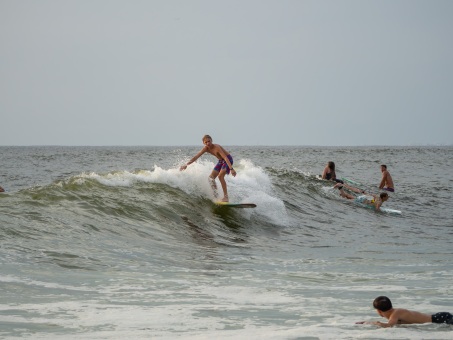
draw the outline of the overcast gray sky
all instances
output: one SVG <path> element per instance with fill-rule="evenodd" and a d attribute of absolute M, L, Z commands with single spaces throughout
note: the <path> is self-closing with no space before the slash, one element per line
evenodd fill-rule
<path fill-rule="evenodd" d="M 0 89 L 1 145 L 201 145 L 201 136 L 209 133 L 215 142 L 226 145 L 319 145 L 323 146 L 386 145 L 453 145 L 453 1 L 346 0 L 342 1 L 266 0 L 90 0 L 0 0 Z"/>

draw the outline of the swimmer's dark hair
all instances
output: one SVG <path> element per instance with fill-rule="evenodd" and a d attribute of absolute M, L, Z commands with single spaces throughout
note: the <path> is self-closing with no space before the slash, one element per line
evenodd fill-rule
<path fill-rule="evenodd" d="M 383 312 L 385 312 L 392 309 L 393 307 L 391 302 L 389 298 L 385 296 L 378 296 L 373 302 L 373 306 L 374 308 Z"/>
<path fill-rule="evenodd" d="M 387 169 L 387 165 L 383 164 L 380 166 L 383 167 L 386 169 Z"/>
<path fill-rule="evenodd" d="M 335 171 L 335 163 L 333 161 L 329 161 L 328 163 L 328 167 L 332 170 Z"/>
<path fill-rule="evenodd" d="M 381 194 L 380 192 L 380 198 L 383 199 L 385 197 L 389 197 L 389 196 L 386 192 L 382 192 Z"/>

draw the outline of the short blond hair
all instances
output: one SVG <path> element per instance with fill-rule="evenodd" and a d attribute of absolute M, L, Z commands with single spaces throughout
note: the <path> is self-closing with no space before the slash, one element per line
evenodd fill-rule
<path fill-rule="evenodd" d="M 204 142 L 206 138 L 207 140 L 208 138 L 211 139 L 212 142 L 212 137 L 209 135 L 204 135 L 202 139 L 202 142 Z"/>

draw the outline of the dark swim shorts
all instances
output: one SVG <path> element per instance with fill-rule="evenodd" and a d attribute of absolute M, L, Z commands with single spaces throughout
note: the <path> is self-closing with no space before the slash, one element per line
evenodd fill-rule
<path fill-rule="evenodd" d="M 225 161 L 226 160 L 220 159 L 214 168 L 215 171 L 220 172 L 222 168 L 223 169 L 226 169 L 226 173 L 228 174 L 230 173 L 230 169 Z M 227 156 L 231 164 L 232 166 L 233 164 L 233 159 L 231 155 L 229 155 Z"/>
<path fill-rule="evenodd" d="M 440 312 L 433 315 L 432 316 L 432 323 L 444 323 L 448 324 L 453 325 L 453 316 L 451 313 L 445 312 Z"/>
<path fill-rule="evenodd" d="M 381 190 L 389 191 L 390 192 L 394 192 L 395 191 L 394 188 L 385 187 Z"/>

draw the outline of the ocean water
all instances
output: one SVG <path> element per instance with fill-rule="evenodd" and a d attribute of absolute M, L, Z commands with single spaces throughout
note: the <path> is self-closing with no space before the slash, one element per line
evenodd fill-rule
<path fill-rule="evenodd" d="M 237 176 L 227 178 L 231 201 L 257 203 L 256 209 L 237 209 L 215 206 L 207 178 L 216 161 L 209 154 L 180 173 L 177 167 L 200 150 L 201 146 L 189 147 L 0 147 L 0 184 L 8 191 L 0 195 L 0 338 L 51 339 L 453 339 L 453 326 L 435 324 L 403 325 L 388 329 L 354 323 L 358 321 L 386 321 L 377 315 L 371 304 L 377 295 L 389 295 L 395 306 L 431 313 L 453 310 L 453 175 L 453 147 L 227 147 L 234 157 Z M 399 216 L 365 209 L 339 197 L 331 182 L 317 180 L 327 161 L 335 161 L 338 175 L 362 183 L 363 188 L 376 193 L 381 174 L 380 164 L 386 163 L 397 187 L 385 206 L 403 211 Z"/>

